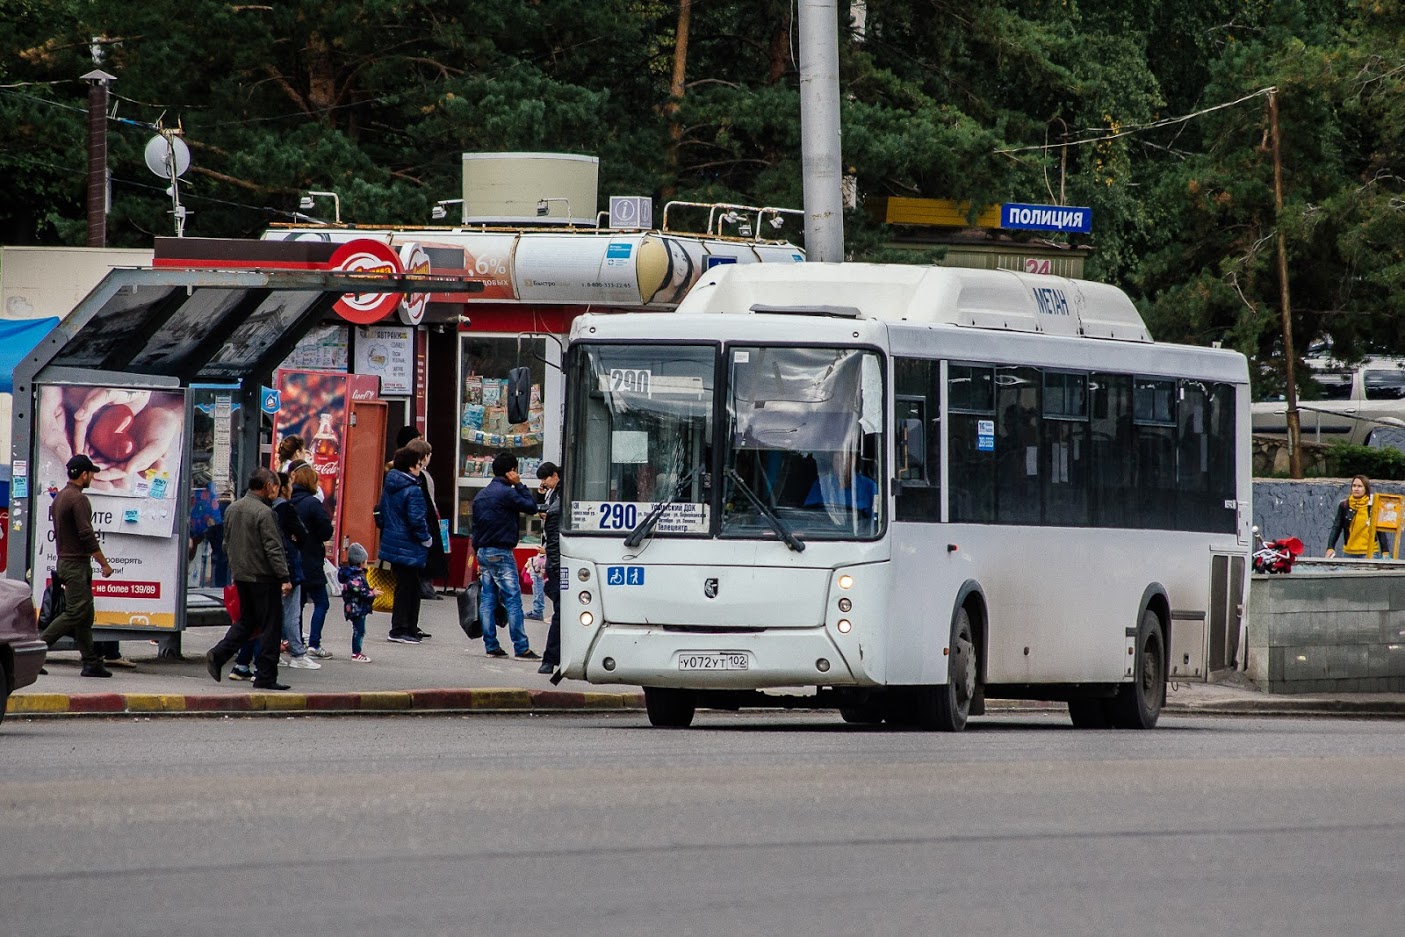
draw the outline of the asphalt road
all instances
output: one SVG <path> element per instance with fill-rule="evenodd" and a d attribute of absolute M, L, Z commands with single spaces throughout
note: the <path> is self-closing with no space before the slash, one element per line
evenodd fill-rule
<path fill-rule="evenodd" d="M 1058 716 L 980 718 L 960 737 L 851 728 L 829 714 L 701 714 L 693 731 L 651 730 L 633 713 L 608 716 L 7 720 L 0 732 L 0 932 L 9 935 L 376 935 L 895 934 L 901 932 L 973 935 L 1399 934 L 1405 926 L 1405 722 L 1166 718 L 1154 733 L 1079 732 Z"/>

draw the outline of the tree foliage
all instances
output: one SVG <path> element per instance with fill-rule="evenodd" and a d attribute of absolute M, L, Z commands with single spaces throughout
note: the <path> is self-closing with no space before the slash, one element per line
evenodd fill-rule
<path fill-rule="evenodd" d="M 198 0 L 0 0 L 0 114 L 7 129 L 0 169 L 10 183 L 0 204 L 0 238 L 9 243 L 83 243 L 86 72 L 99 65 L 117 76 L 109 152 L 114 184 L 109 243 L 138 246 L 172 230 L 165 184 L 147 173 L 140 155 L 156 124 L 181 127 L 194 157 L 182 189 L 193 236 L 254 236 L 273 220 L 291 220 L 308 188 L 338 191 L 344 221 L 419 225 L 435 201 L 458 196 L 464 151 L 563 151 L 600 156 L 602 193 L 799 207 L 802 194 L 795 8 L 789 0 L 696 0 L 688 7 L 688 42 L 679 50 L 679 0 L 297 0 L 264 5 Z M 1024 0 L 866 0 L 863 23 L 840 37 L 844 161 L 864 199 L 887 195 L 953 198 L 981 206 L 1004 201 L 1065 202 L 1094 208 L 1095 234 L 1069 237 L 1094 249 L 1088 272 L 1132 291 L 1159 339 L 1227 343 L 1255 357 L 1266 390 L 1281 382 L 1282 353 L 1276 236 L 1285 234 L 1296 351 L 1329 346 L 1340 357 L 1405 350 L 1396 322 L 1405 304 L 1405 151 L 1405 11 L 1400 0 Z M 847 247 L 858 256 L 891 256 L 890 234 L 859 210 L 846 219 Z M 1285 207 L 1275 208 L 1267 88 L 1277 89 Z M 676 98 L 670 87 L 678 52 L 686 52 L 686 82 Z"/>

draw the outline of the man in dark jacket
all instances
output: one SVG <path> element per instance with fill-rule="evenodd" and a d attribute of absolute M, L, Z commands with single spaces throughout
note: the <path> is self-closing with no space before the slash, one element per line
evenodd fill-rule
<path fill-rule="evenodd" d="M 517 659 L 540 660 L 540 655 L 531 650 L 523 623 L 519 572 L 513 551 L 519 540 L 519 514 L 536 514 L 539 509 L 535 498 L 521 481 L 516 456 L 502 451 L 493 460 L 494 479 L 474 498 L 472 509 L 472 541 L 481 574 L 480 617 L 487 657 L 507 657 L 497 640 L 496 608 L 500 600 L 507 610 L 509 630 Z"/>
<path fill-rule="evenodd" d="M 57 551 L 56 577 L 62 584 L 66 602 L 64 612 L 55 617 L 40 637 L 51 647 L 63 636 L 71 634 L 82 656 L 82 677 L 112 677 L 103 662 L 103 656 L 95 649 L 92 634 L 94 611 L 92 592 L 92 560 L 97 559 L 105 579 L 113 575 L 113 570 L 106 559 L 91 523 L 92 508 L 83 490 L 91 485 L 99 468 L 83 453 L 70 458 L 66 466 L 69 483 L 55 497 L 51 510 Z"/>
<path fill-rule="evenodd" d="M 541 510 L 544 516 L 543 543 L 546 553 L 546 567 L 544 581 L 545 592 L 552 604 L 552 615 L 542 661 L 538 673 L 551 674 L 560 663 L 560 578 L 561 562 L 559 534 L 561 520 L 560 483 L 560 468 L 550 461 L 543 461 L 537 471 L 541 490 L 546 498 Z"/>
<path fill-rule="evenodd" d="M 396 581 L 388 640 L 394 643 L 419 644 L 420 575 L 426 563 L 432 541 L 427 518 L 427 505 L 418 481 L 421 465 L 421 456 L 407 447 L 395 451 L 391 470 L 386 477 L 378 509 L 382 526 L 379 557 L 391 563 Z"/>
<path fill-rule="evenodd" d="M 282 599 L 292 594 L 291 574 L 283 544 L 283 535 L 271 506 L 280 489 L 279 478 L 266 468 L 259 468 L 251 475 L 246 495 L 229 506 L 224 515 L 224 544 L 240 602 L 240 617 L 231 626 L 222 640 L 206 654 L 207 671 L 216 682 L 221 682 L 223 666 L 250 637 L 259 637 L 257 675 L 253 685 L 259 689 L 287 690 L 288 686 L 277 681 L 282 620 Z"/>

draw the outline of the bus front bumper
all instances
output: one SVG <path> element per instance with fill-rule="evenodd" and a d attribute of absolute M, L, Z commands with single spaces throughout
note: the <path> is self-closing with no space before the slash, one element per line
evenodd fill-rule
<path fill-rule="evenodd" d="M 591 682 L 703 689 L 753 689 L 804 686 L 876 686 L 875 680 L 849 664 L 825 627 L 744 632 L 696 632 L 667 630 L 659 627 L 613 625 L 602 628 L 585 661 L 584 678 Z"/>

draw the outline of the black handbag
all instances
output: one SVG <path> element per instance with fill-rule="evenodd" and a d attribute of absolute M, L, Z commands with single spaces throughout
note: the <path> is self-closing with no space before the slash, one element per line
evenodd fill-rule
<path fill-rule="evenodd" d="M 479 612 L 481 585 L 479 581 L 475 581 L 459 592 L 457 599 L 459 622 L 462 630 L 470 640 L 477 640 L 483 636 Z"/>
<path fill-rule="evenodd" d="M 66 607 L 66 600 L 63 582 L 58 575 L 56 570 L 51 570 L 49 581 L 42 595 L 41 604 L 38 620 L 38 630 L 42 633 L 58 617 L 63 613 Z"/>

